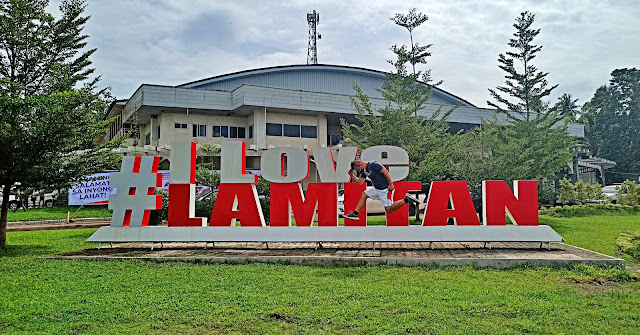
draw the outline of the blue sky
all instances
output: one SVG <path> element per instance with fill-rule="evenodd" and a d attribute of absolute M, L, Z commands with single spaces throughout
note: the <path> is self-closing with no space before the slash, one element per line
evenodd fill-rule
<path fill-rule="evenodd" d="M 507 43 L 514 31 L 512 26 L 519 12 L 528 10 L 536 14 L 535 28 L 542 29 L 535 43 L 544 46 L 534 63 L 541 70 L 549 73 L 549 84 L 559 84 L 550 100 L 554 101 L 564 93 L 571 93 L 581 104 L 590 99 L 597 88 L 606 83 L 612 70 L 625 67 L 640 67 L 640 1 L 631 0 L 603 1 L 520 1 L 498 0 L 438 1 L 309 1 L 291 0 L 287 1 L 137 0 L 89 0 L 86 12 L 92 17 L 84 31 L 90 36 L 89 45 L 99 49 L 92 59 L 104 86 L 111 86 L 115 97 L 128 99 L 140 84 L 175 85 L 211 76 L 259 67 L 306 63 L 308 33 L 305 13 L 315 8 L 320 14 L 318 57 L 319 63 L 355 66 L 387 71 L 393 68 L 385 61 L 394 57 L 389 48 L 393 44 L 410 44 L 407 31 L 395 25 L 389 18 L 396 12 L 405 12 L 414 7 L 428 15 L 430 20 L 414 31 L 414 39 L 421 44 L 434 44 L 428 65 L 435 80 L 444 80 L 441 88 L 484 108 L 489 97 L 488 89 L 504 83 L 504 72 L 497 67 L 498 54 L 508 51 Z M 51 10 L 55 13 L 58 1 L 52 1 Z"/>

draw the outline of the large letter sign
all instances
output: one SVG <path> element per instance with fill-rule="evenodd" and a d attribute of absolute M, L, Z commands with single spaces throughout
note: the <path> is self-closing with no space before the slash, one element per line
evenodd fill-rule
<path fill-rule="evenodd" d="M 210 218 L 195 218 L 195 175 L 196 143 L 177 143 L 171 145 L 171 168 L 169 190 L 169 214 L 168 227 L 148 227 L 149 211 L 161 208 L 161 196 L 154 195 L 155 187 L 160 185 L 162 175 L 158 173 L 159 157 L 124 157 L 121 172 L 112 174 L 109 186 L 117 190 L 109 199 L 109 208 L 114 211 L 110 227 L 102 227 L 87 240 L 99 242 L 356 242 L 493 242 L 543 242 L 562 241 L 561 237 L 548 226 L 539 226 L 538 219 L 538 181 L 515 181 L 512 189 L 503 181 L 484 181 L 482 187 L 482 224 L 475 209 L 467 183 L 463 181 L 435 181 L 431 184 L 421 225 L 409 225 L 408 204 L 394 206 L 398 209 L 386 215 L 386 226 L 367 226 L 366 205 L 359 213 L 359 219 L 345 218 L 341 224 L 338 215 L 338 187 L 344 188 L 344 212 L 348 213 L 354 210 L 367 186 L 351 182 L 348 172 L 352 161 L 357 158 L 358 148 L 353 147 L 312 149 L 313 161 L 305 149 L 290 147 L 269 149 L 261 154 L 261 175 L 270 182 L 270 202 L 269 225 L 266 224 L 256 186 L 259 177 L 246 171 L 246 146 L 244 141 L 224 141 L 221 153 L 221 181 Z M 407 191 L 420 191 L 423 185 L 417 181 L 402 181 L 409 175 L 409 157 L 405 150 L 392 146 L 374 146 L 362 151 L 360 161 L 376 161 L 384 166 L 389 172 L 394 188 L 392 201 L 402 201 Z M 312 160 L 315 165 L 318 176 L 303 189 L 303 184 L 310 174 Z"/>

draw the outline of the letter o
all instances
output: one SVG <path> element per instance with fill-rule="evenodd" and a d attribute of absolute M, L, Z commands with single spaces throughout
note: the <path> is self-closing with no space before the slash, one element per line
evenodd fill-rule
<path fill-rule="evenodd" d="M 308 178 L 310 169 L 309 166 L 310 163 L 308 154 L 303 149 L 287 147 L 285 148 L 276 148 L 270 149 L 263 153 L 261 159 L 261 173 L 262 177 L 271 182 L 284 183 L 292 183 L 301 181 Z M 285 173 L 285 155 L 286 157 L 286 176 Z"/>

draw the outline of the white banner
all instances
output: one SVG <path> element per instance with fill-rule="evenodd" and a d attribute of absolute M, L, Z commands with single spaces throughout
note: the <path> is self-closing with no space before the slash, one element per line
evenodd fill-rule
<path fill-rule="evenodd" d="M 83 181 L 75 184 L 69 191 L 69 196 L 68 205 L 92 205 L 107 204 L 109 195 L 114 194 L 116 190 L 109 186 L 109 174 L 118 171 L 108 171 L 105 172 L 93 174 L 89 176 Z"/>
<path fill-rule="evenodd" d="M 103 205 L 108 203 L 109 195 L 116 194 L 116 189 L 109 186 L 109 175 L 119 171 L 104 171 L 106 172 L 96 173 L 86 177 L 84 181 L 75 184 L 69 191 L 69 196 L 68 205 Z M 158 172 L 163 174 L 162 188 L 168 191 L 169 179 L 169 170 L 159 170 Z"/>

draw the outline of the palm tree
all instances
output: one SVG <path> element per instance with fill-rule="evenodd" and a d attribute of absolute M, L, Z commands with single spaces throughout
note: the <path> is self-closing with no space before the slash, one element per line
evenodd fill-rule
<path fill-rule="evenodd" d="M 556 106 L 560 108 L 560 115 L 567 116 L 573 121 L 577 120 L 578 115 L 579 113 L 580 107 L 577 103 L 578 99 L 573 99 L 572 94 L 566 93 L 557 99 L 559 100 Z"/>

